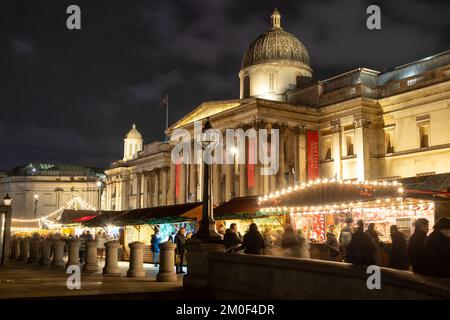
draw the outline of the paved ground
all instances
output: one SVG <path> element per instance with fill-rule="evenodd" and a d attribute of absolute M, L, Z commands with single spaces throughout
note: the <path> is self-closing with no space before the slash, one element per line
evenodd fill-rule
<path fill-rule="evenodd" d="M 156 282 L 156 275 L 158 270 L 148 263 L 144 265 L 146 272 L 146 278 L 127 278 L 126 273 L 128 266 L 128 262 L 118 262 L 122 272 L 122 277 L 103 276 L 101 272 L 91 273 L 81 273 L 81 290 L 68 290 L 67 285 L 67 275 L 64 269 L 53 269 L 49 267 L 12 262 L 10 266 L 0 268 L 0 299 L 36 299 L 48 298 L 57 299 L 164 299 L 170 300 L 182 299 L 205 299 L 209 297 L 203 292 L 187 291 L 182 288 L 182 276 L 178 275 L 177 282 Z M 103 263 L 99 262 L 99 270 L 102 270 Z"/>

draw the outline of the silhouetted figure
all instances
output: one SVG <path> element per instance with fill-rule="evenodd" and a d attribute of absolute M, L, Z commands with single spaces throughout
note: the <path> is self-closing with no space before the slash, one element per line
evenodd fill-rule
<path fill-rule="evenodd" d="M 244 248 L 244 252 L 247 254 L 256 254 L 260 255 L 262 254 L 262 250 L 265 249 L 265 245 L 264 240 L 258 229 L 257 225 L 255 223 L 251 223 L 248 231 L 245 235 L 244 234 L 242 247 Z"/>
<path fill-rule="evenodd" d="M 224 237 L 224 244 L 227 252 L 233 252 L 238 251 L 243 241 L 237 229 L 237 225 L 233 222 L 230 226 L 230 228 L 226 230 Z"/>
<path fill-rule="evenodd" d="M 409 260 L 412 266 L 413 272 L 418 273 L 426 273 L 426 265 L 424 253 L 425 243 L 426 239 L 429 228 L 429 220 L 422 218 L 416 219 L 414 232 L 409 239 L 408 248 L 408 252 Z"/>
<path fill-rule="evenodd" d="M 398 230 L 397 226 L 393 225 L 390 228 L 392 243 L 390 253 L 390 264 L 391 268 L 397 269 L 404 270 L 408 269 L 409 265 L 408 253 L 408 249 L 406 241 L 404 235 Z"/>
<path fill-rule="evenodd" d="M 186 239 L 185 235 L 186 231 L 185 227 L 181 227 L 178 232 L 176 236 L 175 236 L 176 252 L 177 259 L 178 261 L 176 265 L 176 273 L 180 273 L 181 274 L 185 273 L 183 270 L 183 263 L 185 251 L 185 247 Z"/>
<path fill-rule="evenodd" d="M 370 223 L 366 232 L 372 241 L 376 249 L 375 253 L 374 254 L 375 263 L 378 265 L 380 265 L 380 247 L 381 243 L 379 239 L 379 235 L 380 235 L 377 231 L 374 223 Z"/>
<path fill-rule="evenodd" d="M 347 261 L 346 257 L 347 255 L 347 249 L 351 241 L 353 235 L 352 222 L 353 222 L 352 218 L 347 218 L 346 220 L 346 224 L 342 229 L 339 236 L 339 245 L 340 251 L 344 261 Z"/>
<path fill-rule="evenodd" d="M 330 225 L 328 231 L 326 235 L 326 245 L 328 249 L 329 255 L 329 259 L 332 261 L 336 261 L 337 256 L 339 255 L 338 242 L 338 241 L 334 232 L 335 227 L 334 225 Z"/>
<path fill-rule="evenodd" d="M 354 264 L 367 265 L 376 265 L 375 256 L 376 248 L 372 240 L 366 232 L 364 232 L 364 225 L 362 220 L 358 220 L 357 224 L 358 228 L 354 234 L 350 243 L 347 249 L 347 261 Z"/>
<path fill-rule="evenodd" d="M 426 273 L 429 275 L 434 276 L 450 278 L 450 218 L 442 217 L 436 223 L 433 228 L 434 230 L 427 238 L 425 245 L 425 259 L 427 267 Z"/>
<path fill-rule="evenodd" d="M 158 266 L 159 257 L 160 251 L 159 245 L 161 241 L 160 233 L 158 229 L 156 229 L 154 234 L 152 235 L 151 240 L 151 249 L 153 257 L 153 262 L 155 267 Z"/>

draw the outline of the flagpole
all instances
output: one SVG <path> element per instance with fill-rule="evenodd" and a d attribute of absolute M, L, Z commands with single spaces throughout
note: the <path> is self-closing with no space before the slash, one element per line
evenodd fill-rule
<path fill-rule="evenodd" d="M 168 115 L 169 105 L 169 101 L 168 94 L 166 94 L 166 131 L 168 128 Z"/>
<path fill-rule="evenodd" d="M 168 137 L 167 133 L 169 121 L 168 123 L 168 117 L 169 101 L 168 94 L 166 94 L 166 142 L 168 141 Z"/>

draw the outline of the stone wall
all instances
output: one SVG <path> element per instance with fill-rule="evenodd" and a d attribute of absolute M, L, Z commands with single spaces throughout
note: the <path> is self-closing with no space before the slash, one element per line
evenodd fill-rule
<path fill-rule="evenodd" d="M 369 276 L 364 267 L 344 263 L 306 259 L 219 253 L 210 253 L 208 256 L 210 272 L 209 285 L 211 290 L 218 299 L 450 299 L 450 279 L 444 279 L 421 276 L 410 272 L 381 268 L 381 290 L 369 290 L 366 285 L 366 281 Z"/>

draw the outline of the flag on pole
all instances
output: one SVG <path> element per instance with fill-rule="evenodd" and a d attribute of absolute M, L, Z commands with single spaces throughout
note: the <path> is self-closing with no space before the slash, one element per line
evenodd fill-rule
<path fill-rule="evenodd" d="M 166 108 L 166 131 L 168 128 L 169 119 L 168 117 L 169 103 L 168 94 L 164 95 L 166 96 L 161 97 L 160 102 L 160 106 L 162 106 Z M 168 138 L 166 134 L 166 139 L 167 141 L 167 137 Z"/>

